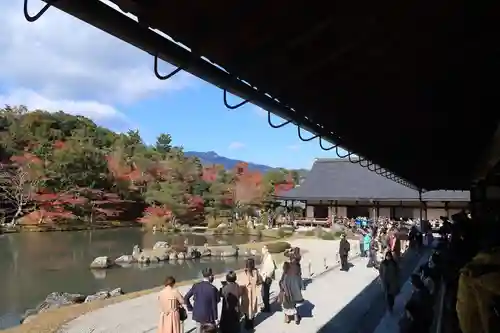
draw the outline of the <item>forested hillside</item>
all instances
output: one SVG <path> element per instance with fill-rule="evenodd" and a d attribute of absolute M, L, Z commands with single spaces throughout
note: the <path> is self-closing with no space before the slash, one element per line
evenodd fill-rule
<path fill-rule="evenodd" d="M 281 169 L 262 174 L 250 171 L 244 162 L 229 171 L 220 166 L 202 166 L 198 158 L 185 156 L 181 147 L 172 146 L 170 134 L 160 134 L 154 145 L 149 146 L 144 143 L 138 131 L 119 134 L 98 126 L 86 117 L 69 115 L 63 112 L 51 113 L 40 110 L 29 111 L 24 106 L 12 107 L 8 106 L 0 110 L 0 153 L 1 159 L 0 180 L 1 210 L 3 222 L 29 224 L 70 223 L 91 224 L 109 220 L 135 220 L 152 225 L 168 225 L 172 223 L 199 223 L 210 217 L 217 219 L 222 211 L 246 210 L 250 207 L 258 207 L 266 204 L 275 192 L 290 189 L 299 178 L 297 173 Z"/>

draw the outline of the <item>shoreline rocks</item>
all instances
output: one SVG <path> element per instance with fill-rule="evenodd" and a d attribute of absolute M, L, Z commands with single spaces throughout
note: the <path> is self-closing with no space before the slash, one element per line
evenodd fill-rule
<path fill-rule="evenodd" d="M 259 256 L 259 250 L 241 248 L 235 245 L 218 245 L 210 246 L 206 243 L 204 246 L 172 245 L 165 241 L 157 241 L 151 249 L 141 249 L 137 244 L 132 248 L 132 254 L 124 254 L 113 260 L 106 256 L 96 257 L 90 265 L 91 270 L 98 270 L 110 268 L 114 266 L 125 267 L 129 267 L 133 264 L 140 264 L 141 266 L 171 261 L 193 260 L 210 257 L 215 258 L 244 257 Z"/>
<path fill-rule="evenodd" d="M 27 309 L 21 320 L 21 324 L 27 323 L 33 319 L 36 316 L 41 313 L 62 307 L 75 304 L 88 303 L 96 300 L 100 300 L 114 297 L 125 294 L 121 288 L 117 288 L 108 291 L 106 290 L 100 291 L 89 295 L 68 293 L 64 292 L 53 292 L 46 296 L 46 297 L 35 309 Z"/>

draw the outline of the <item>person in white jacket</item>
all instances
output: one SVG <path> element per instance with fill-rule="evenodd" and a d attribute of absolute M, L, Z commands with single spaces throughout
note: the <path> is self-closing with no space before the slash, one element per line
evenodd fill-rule
<path fill-rule="evenodd" d="M 262 312 L 270 312 L 270 287 L 272 282 L 275 278 L 275 274 L 276 266 L 275 262 L 268 250 L 267 246 L 262 247 L 262 263 L 260 271 L 261 275 L 263 280 L 261 289 L 263 305 Z"/>

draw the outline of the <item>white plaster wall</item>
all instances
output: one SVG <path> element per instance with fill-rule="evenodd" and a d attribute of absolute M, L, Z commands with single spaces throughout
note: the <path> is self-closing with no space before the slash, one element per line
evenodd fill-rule
<path fill-rule="evenodd" d="M 340 217 L 346 217 L 347 215 L 347 207 L 342 206 L 338 206 L 340 207 L 337 207 L 337 216 Z"/>
<path fill-rule="evenodd" d="M 379 215 L 382 217 L 390 217 L 390 208 L 386 207 L 382 208 L 379 208 Z"/>
<path fill-rule="evenodd" d="M 447 216 L 446 211 L 445 209 L 435 208 L 428 208 L 427 211 L 427 218 L 428 220 L 439 219 L 441 215 L 442 216 Z"/>
<path fill-rule="evenodd" d="M 314 207 L 312 206 L 307 206 L 306 211 L 306 217 L 309 218 L 314 218 Z"/>

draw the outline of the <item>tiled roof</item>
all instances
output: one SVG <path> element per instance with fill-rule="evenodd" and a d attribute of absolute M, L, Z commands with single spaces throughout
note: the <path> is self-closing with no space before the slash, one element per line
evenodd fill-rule
<path fill-rule="evenodd" d="M 349 200 L 408 201 L 419 200 L 418 191 L 409 188 L 405 186 L 390 180 L 356 163 L 352 163 L 346 159 L 317 159 L 304 181 L 300 186 L 280 195 L 280 198 L 319 200 Z M 422 201 L 470 201 L 470 196 L 468 191 L 431 191 L 422 193 Z"/>

